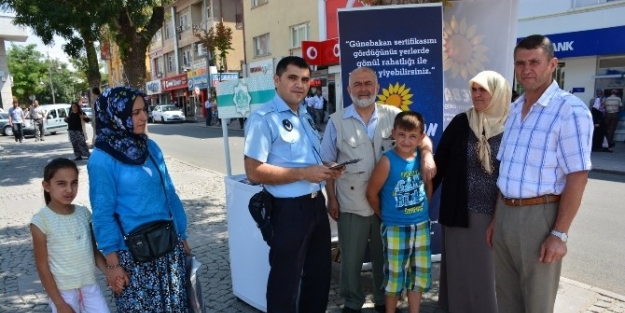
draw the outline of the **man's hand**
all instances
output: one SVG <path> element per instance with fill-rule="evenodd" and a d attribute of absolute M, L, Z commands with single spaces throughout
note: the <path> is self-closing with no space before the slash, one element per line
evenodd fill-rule
<path fill-rule="evenodd" d="M 566 244 L 561 239 L 556 237 L 552 235 L 548 235 L 542 244 L 540 248 L 540 254 L 539 258 L 540 262 L 545 263 L 551 263 L 557 261 L 561 259 L 565 256 L 567 252 L 567 248 Z"/>
<path fill-rule="evenodd" d="M 304 179 L 312 183 L 319 183 L 325 180 L 330 179 L 335 175 L 334 171 L 323 165 L 313 165 L 303 169 Z"/>
<path fill-rule="evenodd" d="M 336 197 L 330 197 L 328 198 L 327 209 L 328 213 L 332 219 L 336 221 L 339 219 L 340 211 L 340 206 Z"/>
<path fill-rule="evenodd" d="M 436 174 L 437 171 L 436 166 L 432 152 L 422 153 L 422 163 L 421 161 L 422 173 L 423 178 L 425 181 L 429 181 L 433 179 Z"/>

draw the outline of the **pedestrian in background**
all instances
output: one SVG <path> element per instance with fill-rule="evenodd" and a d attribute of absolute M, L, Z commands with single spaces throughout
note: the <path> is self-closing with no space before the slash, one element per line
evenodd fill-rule
<path fill-rule="evenodd" d="M 85 132 L 85 124 L 91 121 L 84 111 L 83 112 L 79 104 L 75 101 L 71 103 L 70 111 L 68 115 L 64 120 L 68 125 L 68 135 L 74 151 L 75 159 L 73 160 L 82 160 L 83 157 L 88 158 L 90 157 L 89 149 L 86 143 Z"/>
<path fill-rule="evenodd" d="M 213 124 L 212 121 L 212 115 L 213 117 L 212 110 L 212 98 L 210 97 L 209 96 L 205 102 L 206 117 L 206 121 L 205 122 L 206 126 L 210 126 Z"/>
<path fill-rule="evenodd" d="M 89 194 L 93 210 L 93 228 L 98 247 L 105 254 L 107 268 L 106 275 L 108 281 L 122 281 L 124 289 L 113 288 L 117 311 L 122 312 L 187 312 L 185 255 L 191 252 L 187 242 L 187 216 L 167 169 L 162 151 L 155 142 L 149 139 L 145 133 L 147 122 L 147 107 L 143 92 L 127 87 L 116 87 L 104 91 L 96 102 L 96 117 L 98 124 L 95 147 L 88 163 L 90 189 Z M 165 254 L 143 262 L 133 258 L 123 238 L 142 226 L 156 221 L 165 221 L 174 228 L 177 235 L 177 243 Z"/>
<path fill-rule="evenodd" d="M 321 190 L 326 179 L 336 179 L 342 174 L 342 170 L 332 170 L 323 163 L 319 154 L 321 136 L 317 131 L 303 101 L 310 87 L 310 69 L 306 61 L 300 57 L 288 56 L 278 62 L 274 79 L 276 94 L 272 100 L 262 105 L 250 115 L 245 127 L 244 164 L 249 182 L 263 184 L 273 205 L 270 222 L 273 229 L 273 237 L 266 242 L 270 245 L 269 259 L 270 269 L 266 292 L 268 313 L 287 312 L 301 312 L 322 313 L 326 311 L 331 280 L 330 228 L 324 195 Z"/>
<path fill-rule="evenodd" d="M 25 125 L 25 117 L 24 113 L 22 109 L 18 103 L 17 97 L 14 96 L 12 106 L 8 111 L 9 119 L 9 124 L 12 128 L 15 138 L 15 142 L 19 142 L 22 143 L 24 138 L 23 132 L 23 128 Z"/>
<path fill-rule="evenodd" d="M 443 245 L 440 281 L 439 304 L 449 312 L 484 313 L 498 313 L 495 295 L 495 277 L 492 251 L 485 241 L 485 232 L 493 220 L 493 216 L 499 192 L 496 183 L 499 171 L 499 161 L 495 159 L 503 136 L 504 125 L 509 112 L 511 88 L 505 78 L 495 71 L 484 71 L 479 73 L 469 81 L 473 106 L 467 111 L 456 115 L 445 129 L 443 133 L 435 154 L 437 173 L 433 181 L 434 189 L 441 187 L 439 223 L 443 225 Z"/>
<path fill-rule="evenodd" d="M 35 129 L 35 141 L 44 141 L 44 135 L 45 131 L 44 126 L 44 120 L 47 124 L 47 113 L 39 104 L 39 100 L 33 100 L 33 107 L 30 113 L 30 118 L 32 122 Z"/>
<path fill-rule="evenodd" d="M 511 107 L 497 157 L 501 161 L 497 184 L 503 197 L 499 199 L 496 207 L 494 228 L 487 230 L 487 239 L 494 249 L 497 303 L 499 312 L 512 313 L 536 312 L 547 313 L 553 312 L 560 279 L 562 260 L 567 252 L 568 231 L 579 208 L 591 166 L 591 149 L 593 122 L 587 105 L 575 96 L 559 88 L 552 76 L 559 62 L 554 56 L 554 46 L 547 37 L 540 35 L 531 35 L 519 41 L 514 50 L 514 64 L 516 79 L 525 91 Z"/>
<path fill-rule="evenodd" d="M 604 100 L 605 112 L 605 121 L 607 132 L 607 139 L 609 143 L 609 148 L 615 147 L 614 138 L 614 134 L 616 130 L 618 123 L 618 115 L 620 110 L 622 110 L 623 104 L 621 99 L 618 95 L 618 90 L 612 90 L 610 96 Z"/>
<path fill-rule="evenodd" d="M 78 169 L 75 163 L 65 158 L 58 158 L 51 161 L 45 166 L 42 185 L 44 190 L 45 206 L 33 216 L 30 226 L 33 244 L 33 249 L 37 271 L 42 284 L 49 298 L 49 302 L 52 312 L 109 312 L 106 300 L 96 280 L 95 267 L 106 273 L 106 262 L 103 256 L 95 246 L 95 242 L 91 234 L 91 213 L 86 207 L 72 204 L 78 192 Z M 109 281 L 108 284 L 115 284 L 115 281 Z"/>
<path fill-rule="evenodd" d="M 602 90 L 597 90 L 596 92 L 596 96 L 592 98 L 589 102 L 589 108 L 595 107 L 596 108 L 603 114 L 605 114 L 605 108 L 604 101 L 606 98 Z"/>
<path fill-rule="evenodd" d="M 403 291 L 407 292 L 409 313 L 419 313 L 422 293 L 431 289 L 431 273 L 430 228 L 428 202 L 432 195 L 431 181 L 424 178 L 420 167 L 421 157 L 418 148 L 425 137 L 425 122 L 420 113 L 405 110 L 395 117 L 392 135 L 396 142 L 393 149 L 386 151 L 375 166 L 366 191 L 367 200 L 378 217 L 382 220 L 381 231 L 384 253 L 384 276 L 385 307 L 387 313 L 396 312 L 397 302 Z"/>

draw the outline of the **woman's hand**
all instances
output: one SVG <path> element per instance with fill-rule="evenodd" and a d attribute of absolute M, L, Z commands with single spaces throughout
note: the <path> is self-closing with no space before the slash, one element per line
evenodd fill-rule
<path fill-rule="evenodd" d="M 106 273 L 107 284 L 108 284 L 113 293 L 117 295 L 121 294 L 125 286 L 128 286 L 130 282 L 127 274 L 123 267 L 119 266 L 112 268 L 107 268 Z"/>
<path fill-rule="evenodd" d="M 190 255 L 192 252 L 188 244 L 186 239 L 183 239 L 182 241 L 184 249 L 186 255 Z"/>

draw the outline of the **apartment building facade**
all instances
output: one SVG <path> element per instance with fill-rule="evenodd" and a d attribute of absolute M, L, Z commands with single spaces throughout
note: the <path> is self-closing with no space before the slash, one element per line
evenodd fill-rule
<path fill-rule="evenodd" d="M 204 104 L 214 80 L 238 77 L 244 63 L 243 24 L 243 9 L 242 0 L 179 0 L 166 8 L 166 19 L 162 29 L 155 35 L 149 48 L 149 54 L 151 73 L 151 78 L 146 84 L 146 92 L 151 98 L 152 105 L 170 103 L 176 104 L 182 108 L 188 117 L 198 118 L 205 115 Z M 233 50 L 229 51 L 224 65 L 219 68 L 213 64 L 208 64 L 207 52 L 194 33 L 201 29 L 209 29 L 223 20 L 225 26 L 230 28 L 233 33 L 232 44 Z"/>

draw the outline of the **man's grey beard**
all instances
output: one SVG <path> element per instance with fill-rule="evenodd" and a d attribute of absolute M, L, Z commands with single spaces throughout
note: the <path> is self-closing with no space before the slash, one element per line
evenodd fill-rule
<path fill-rule="evenodd" d="M 353 103 L 362 108 L 367 107 L 375 103 L 376 97 L 377 95 L 373 94 L 370 98 L 365 98 L 363 99 L 350 95 L 350 97 Z"/>

